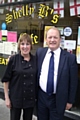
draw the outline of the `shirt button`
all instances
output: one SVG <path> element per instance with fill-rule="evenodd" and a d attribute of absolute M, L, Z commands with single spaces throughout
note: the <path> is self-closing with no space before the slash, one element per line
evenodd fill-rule
<path fill-rule="evenodd" d="M 33 92 L 33 90 L 30 91 Z"/>
<path fill-rule="evenodd" d="M 24 63 L 23 60 L 22 63 Z"/>
<path fill-rule="evenodd" d="M 31 96 L 31 101 L 33 99 Z"/>
<path fill-rule="evenodd" d="M 25 101 L 25 98 L 24 99 Z"/>
<path fill-rule="evenodd" d="M 26 75 L 23 76 L 26 77 Z"/>
<path fill-rule="evenodd" d="M 27 83 L 22 83 L 25 85 Z"/>
<path fill-rule="evenodd" d="M 25 91 L 24 92 L 25 94 Z"/>

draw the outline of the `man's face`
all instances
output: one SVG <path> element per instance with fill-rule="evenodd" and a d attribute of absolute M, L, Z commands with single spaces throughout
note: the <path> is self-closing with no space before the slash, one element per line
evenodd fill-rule
<path fill-rule="evenodd" d="M 56 29 L 51 29 L 47 32 L 46 41 L 48 46 L 52 51 L 57 49 L 60 45 L 60 38 L 59 31 Z"/>

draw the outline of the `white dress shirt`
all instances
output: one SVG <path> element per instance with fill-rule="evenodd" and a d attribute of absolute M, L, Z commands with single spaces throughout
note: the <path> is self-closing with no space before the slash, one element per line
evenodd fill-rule
<path fill-rule="evenodd" d="M 40 77 L 39 82 L 40 87 L 45 93 L 46 91 L 47 85 L 48 71 L 49 67 L 49 63 L 51 55 L 51 54 L 50 50 L 51 51 L 49 48 L 46 54 L 42 64 Z M 58 70 L 60 55 L 61 50 L 59 47 L 57 50 L 53 51 L 54 53 L 54 93 L 56 93 L 57 79 L 58 74 Z"/>

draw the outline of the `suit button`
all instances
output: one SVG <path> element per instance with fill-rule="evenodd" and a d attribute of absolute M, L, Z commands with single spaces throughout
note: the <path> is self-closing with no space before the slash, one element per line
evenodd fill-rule
<path fill-rule="evenodd" d="M 25 98 L 24 99 L 25 101 Z"/>
<path fill-rule="evenodd" d="M 27 83 L 22 83 L 25 85 Z"/>
<path fill-rule="evenodd" d="M 33 77 L 33 74 L 30 75 Z"/>
<path fill-rule="evenodd" d="M 32 64 L 29 64 L 29 68 L 31 65 Z"/>
<path fill-rule="evenodd" d="M 34 82 L 31 82 L 31 86 L 33 83 Z"/>

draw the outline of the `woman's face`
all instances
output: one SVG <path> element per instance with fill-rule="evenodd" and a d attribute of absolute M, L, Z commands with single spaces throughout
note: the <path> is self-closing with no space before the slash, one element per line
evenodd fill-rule
<path fill-rule="evenodd" d="M 23 40 L 20 44 L 20 49 L 21 53 L 23 56 L 29 54 L 31 50 L 31 46 L 29 42 L 26 41 L 28 40 Z"/>

